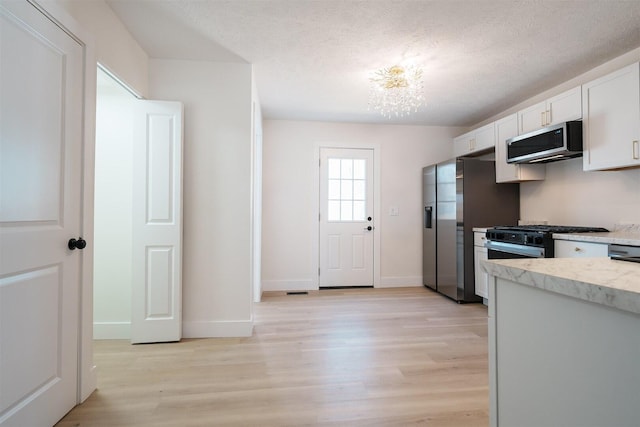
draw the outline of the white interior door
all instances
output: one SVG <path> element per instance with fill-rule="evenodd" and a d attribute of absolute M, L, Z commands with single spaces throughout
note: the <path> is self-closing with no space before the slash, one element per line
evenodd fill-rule
<path fill-rule="evenodd" d="M 134 108 L 133 141 L 133 225 L 132 310 L 131 343 L 180 341 L 181 335 L 182 217 L 182 173 L 183 105 L 178 102 L 140 100 Z"/>
<path fill-rule="evenodd" d="M 320 148 L 320 210 L 319 287 L 355 286 L 373 286 L 373 237 L 375 230 L 373 216 L 373 149 L 350 149 Z"/>
<path fill-rule="evenodd" d="M 0 5 L 0 426 L 52 426 L 76 404 L 78 387 L 79 304 L 82 251 L 68 249 L 68 240 L 81 236 L 83 97 L 83 48 L 73 39 L 27 1 L 2 1 Z"/>

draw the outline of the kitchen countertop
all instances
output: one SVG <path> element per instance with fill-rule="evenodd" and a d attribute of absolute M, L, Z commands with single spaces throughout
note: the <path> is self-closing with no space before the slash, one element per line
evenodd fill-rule
<path fill-rule="evenodd" d="M 640 314 L 640 263 L 610 260 L 609 258 L 528 258 L 526 259 L 507 259 L 482 261 L 482 266 L 489 275 L 582 300 L 637 314 Z"/>
<path fill-rule="evenodd" d="M 555 233 L 551 236 L 557 240 L 563 240 L 578 241 L 598 243 L 609 244 L 617 244 L 633 246 L 640 246 L 640 232 L 636 231 L 618 231 L 599 233 L 577 233 L 571 234 Z"/>
<path fill-rule="evenodd" d="M 482 232 L 486 233 L 487 230 L 493 227 L 474 227 L 472 230 L 475 232 Z"/>

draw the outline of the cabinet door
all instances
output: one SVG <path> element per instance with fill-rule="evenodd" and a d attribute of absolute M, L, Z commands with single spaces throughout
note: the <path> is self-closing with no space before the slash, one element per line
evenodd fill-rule
<path fill-rule="evenodd" d="M 582 94 L 581 87 L 579 86 L 548 99 L 518 112 L 519 125 L 519 134 L 526 133 L 540 128 L 567 121 L 574 120 L 580 120 L 582 117 Z"/>
<path fill-rule="evenodd" d="M 475 293 L 480 296 L 484 298 L 488 298 L 488 274 L 481 268 L 480 261 L 488 259 L 487 249 L 485 248 L 476 246 L 474 249 L 475 288 Z"/>
<path fill-rule="evenodd" d="M 591 257 L 608 257 L 608 245 L 603 243 L 586 242 L 562 240 L 557 240 L 554 242 L 555 258 L 568 258 Z"/>
<path fill-rule="evenodd" d="M 600 170 L 636 166 L 640 165 L 640 65 L 636 63 L 608 75 L 583 85 L 583 141 L 584 147 L 583 166 L 584 170 Z"/>
<path fill-rule="evenodd" d="M 540 128 L 545 126 L 546 120 L 546 102 L 541 102 L 518 112 L 519 134 L 523 134 Z"/>
<path fill-rule="evenodd" d="M 505 182 L 513 182 L 537 180 L 544 180 L 547 166 L 541 164 L 535 165 L 521 164 L 508 164 L 506 161 L 507 155 L 506 140 L 518 134 L 517 118 L 517 114 L 513 114 L 495 122 L 495 133 L 496 137 L 495 154 L 496 182 L 500 183 Z"/>
<path fill-rule="evenodd" d="M 472 147 L 475 143 L 474 137 L 472 132 L 467 133 L 457 137 L 453 139 L 454 147 L 454 156 L 457 157 L 463 156 L 470 153 L 472 151 Z"/>
<path fill-rule="evenodd" d="M 473 151 L 479 151 L 489 149 L 495 147 L 495 131 L 494 124 L 493 122 L 489 124 L 475 130 L 475 146 L 473 147 Z"/>
<path fill-rule="evenodd" d="M 495 152 L 496 182 L 510 182 L 517 181 L 519 173 L 517 164 L 508 164 L 506 160 L 507 156 L 506 140 L 517 135 L 518 133 L 517 118 L 517 114 L 513 114 L 495 122 L 495 129 L 496 139 Z"/>
<path fill-rule="evenodd" d="M 573 120 L 580 120 L 582 117 L 582 96 L 581 87 L 579 86 L 575 88 L 560 94 L 547 100 L 547 109 L 546 113 L 547 119 L 547 125 L 551 125 Z"/>

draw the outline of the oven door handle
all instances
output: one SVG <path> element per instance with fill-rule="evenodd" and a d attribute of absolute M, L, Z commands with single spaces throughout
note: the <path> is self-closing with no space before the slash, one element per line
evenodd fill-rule
<path fill-rule="evenodd" d="M 543 248 L 509 243 L 492 241 L 486 241 L 484 246 L 489 250 L 497 251 L 505 253 L 509 253 L 528 257 L 539 258 L 545 258 L 545 249 Z"/>

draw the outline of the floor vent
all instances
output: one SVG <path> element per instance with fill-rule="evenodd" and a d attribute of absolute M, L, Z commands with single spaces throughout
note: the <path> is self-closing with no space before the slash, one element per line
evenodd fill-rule
<path fill-rule="evenodd" d="M 308 292 L 306 291 L 289 291 L 291 292 L 286 292 L 286 295 L 308 295 Z"/>

